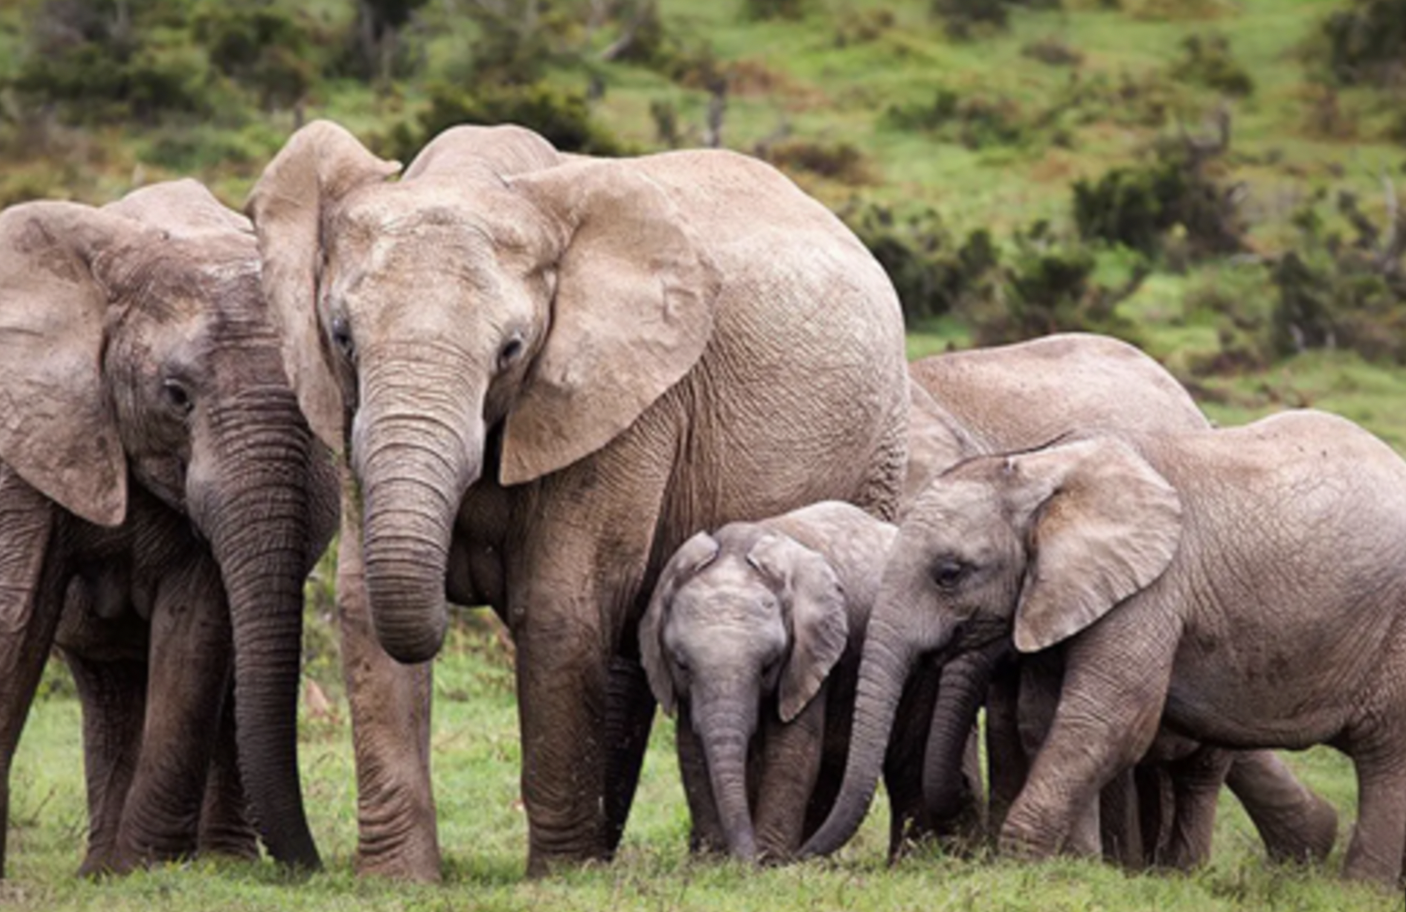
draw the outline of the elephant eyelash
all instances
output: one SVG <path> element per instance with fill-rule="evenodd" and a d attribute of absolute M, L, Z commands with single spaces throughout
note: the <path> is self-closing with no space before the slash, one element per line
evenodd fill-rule
<path fill-rule="evenodd" d="M 525 344 L 521 334 L 515 333 L 503 343 L 498 356 L 498 367 L 500 371 L 508 368 L 519 359 L 523 352 Z"/>
<path fill-rule="evenodd" d="M 330 333 L 333 343 L 344 357 L 349 360 L 354 360 L 355 346 L 349 323 L 344 316 L 335 316 L 331 322 Z"/>
<path fill-rule="evenodd" d="M 184 415 L 188 415 L 193 410 L 193 400 L 184 383 L 174 379 L 165 379 L 162 385 L 163 394 L 172 408 Z"/>
<path fill-rule="evenodd" d="M 949 590 L 954 588 L 966 578 L 972 568 L 970 564 L 956 559 L 941 559 L 935 563 L 930 571 L 930 575 L 934 583 L 939 589 Z"/>

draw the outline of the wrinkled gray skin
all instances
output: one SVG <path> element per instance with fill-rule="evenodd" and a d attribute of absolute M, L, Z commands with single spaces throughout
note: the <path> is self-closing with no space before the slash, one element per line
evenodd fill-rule
<path fill-rule="evenodd" d="M 911 364 L 910 460 L 905 511 L 934 475 L 979 454 L 1038 446 L 1080 429 L 1196 430 L 1209 424 L 1176 379 L 1135 347 L 1109 337 L 1066 333 L 1014 345 L 932 356 Z M 1025 780 L 1027 760 L 1042 730 L 1038 712 L 1058 693 L 1058 675 L 1024 687 L 1024 721 L 1016 720 L 1021 667 L 999 642 L 943 665 L 899 643 L 913 670 L 906 674 L 891 729 L 873 733 L 861 744 L 888 744 L 882 766 L 894 809 L 910 816 L 892 820 L 890 855 L 906 840 L 935 834 L 957 836 L 959 845 L 980 837 L 981 785 L 963 762 L 968 737 L 994 675 L 988 703 L 987 750 L 990 766 L 990 826 L 997 828 Z M 1211 784 L 1201 766 L 1186 762 L 1175 768 L 1175 787 L 1164 779 L 1172 769 L 1141 769 L 1145 808 L 1127 792 L 1132 777 L 1110 788 L 1111 806 L 1101 828 L 1096 806 L 1092 806 L 1081 828 L 1082 849 L 1096 854 L 1102 848 L 1125 865 L 1188 864 L 1207 853 L 1219 780 Z M 1336 830 L 1333 808 L 1303 787 L 1276 757 L 1254 755 L 1238 760 L 1231 780 L 1275 857 L 1322 858 L 1331 848 Z M 828 828 L 827 851 L 839 846 L 857 826 L 879 774 L 879 751 L 855 760 L 847 825 Z M 887 628 L 900 635 L 911 628 L 907 603 L 879 600 Z M 1190 747 L 1149 760 L 1182 760 Z M 1223 774 L 1231 759 L 1227 753 L 1212 766 Z"/>
<path fill-rule="evenodd" d="M 823 502 L 770 519 L 727 524 L 713 533 L 701 532 L 685 542 L 664 567 L 640 627 L 640 654 L 654 694 L 667 713 L 678 709 L 677 743 L 680 767 L 692 818 L 691 849 L 724 852 L 743 859 L 790 857 L 827 814 L 843 773 L 861 644 L 886 553 L 897 529 L 846 503 Z"/>
<path fill-rule="evenodd" d="M 976 458 L 945 472 L 911 505 L 886 569 L 881 597 L 913 605 L 902 639 L 928 649 L 974 650 L 1008 635 L 1023 654 L 1063 647 L 1064 681 L 1049 730 L 1002 828 L 999 843 L 1008 852 L 1042 857 L 1067 847 L 1080 816 L 1102 787 L 1148 752 L 1161 724 L 1202 742 L 1232 748 L 1300 748 L 1328 742 L 1352 757 L 1359 781 L 1359 819 L 1344 862 L 1347 876 L 1395 884 L 1400 876 L 1406 826 L 1406 463 L 1379 440 L 1342 418 L 1306 410 L 1286 413 L 1236 429 L 1081 439 L 1030 452 Z M 855 733 L 884 733 L 903 673 L 904 656 L 876 657 L 898 640 L 881 631 L 877 605 L 870 626 L 856 707 Z"/>
<path fill-rule="evenodd" d="M 883 518 L 894 515 L 906 459 L 907 394 L 902 321 L 895 293 L 881 267 L 834 215 L 764 163 L 721 151 L 691 151 L 612 161 L 562 156 L 539 136 L 519 128 L 454 128 L 428 144 L 397 183 L 385 181 L 393 170 L 337 125 L 319 121 L 295 133 L 255 186 L 248 208 L 259 231 L 266 289 L 283 317 L 300 401 L 319 437 L 345 450 L 349 475 L 339 576 L 354 643 L 348 658 L 358 743 L 360 869 L 428 879 L 439 876 L 427 766 L 427 669 L 399 673 L 365 641 L 368 625 L 390 658 L 422 664 L 439 650 L 447 619 L 445 602 L 493 605 L 515 636 L 530 874 L 612 855 L 629 810 L 655 705 L 637 657 L 637 624 L 663 561 L 696 530 L 777 514 L 827 498 L 850 501 Z M 390 699 L 395 717 L 375 712 Z"/>
<path fill-rule="evenodd" d="M 27 203 L 0 212 L 0 630 L 0 820 L 8 813 L 9 765 L 51 645 L 57 644 L 73 672 L 83 707 L 91 838 L 82 871 L 124 871 L 144 862 L 187 855 L 199 847 L 248 855 L 255 851 L 245 801 L 272 856 L 293 865 L 319 863 L 301 803 L 296 753 L 296 709 L 304 577 L 336 526 L 335 478 L 327 452 L 314 444 L 282 366 L 280 342 L 262 296 L 255 240 L 248 223 L 190 180 L 146 188 L 102 209 L 61 202 Z"/>

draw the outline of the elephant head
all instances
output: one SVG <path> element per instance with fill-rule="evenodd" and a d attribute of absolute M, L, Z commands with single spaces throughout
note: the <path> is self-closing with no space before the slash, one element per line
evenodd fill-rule
<path fill-rule="evenodd" d="M 245 785 L 270 853 L 284 862 L 315 866 L 319 860 L 303 814 L 296 758 L 296 705 L 301 641 L 302 583 L 318 548 L 310 522 L 310 433 L 285 375 L 279 342 L 262 294 L 256 244 L 247 222 L 191 180 L 147 188 L 103 209 L 62 202 L 37 202 L 9 207 L 0 216 L 0 456 L 26 483 L 84 522 L 119 527 L 128 517 L 130 485 L 138 485 L 192 522 L 221 569 L 234 634 L 238 752 Z"/>
<path fill-rule="evenodd" d="M 756 856 L 756 841 L 749 807 L 746 774 L 748 751 L 761 712 L 775 712 L 783 723 L 792 721 L 815 696 L 848 644 L 848 621 L 845 600 L 838 575 L 822 555 L 785 535 L 765 532 L 751 523 L 725 526 L 716 538 L 703 531 L 686 541 L 665 566 L 640 626 L 641 659 L 656 699 L 669 714 L 680 701 L 688 704 L 690 721 L 702 745 L 729 850 L 739 858 Z"/>
<path fill-rule="evenodd" d="M 920 494 L 901 523 L 866 635 L 855 709 L 853 744 L 840 794 L 828 820 L 809 841 L 802 854 L 829 854 L 849 839 L 861 821 L 875 787 L 896 708 L 906 680 L 921 656 L 945 651 L 963 657 L 982 652 L 992 655 L 1008 640 L 1023 654 L 1050 648 L 1090 626 L 1124 599 L 1157 580 L 1175 556 L 1181 533 L 1181 503 L 1176 491 L 1126 442 L 1105 436 L 1028 452 L 971 459 L 940 475 Z"/>
<path fill-rule="evenodd" d="M 405 662 L 425 661 L 439 651 L 446 623 L 444 580 L 454 521 L 465 491 L 486 473 L 506 486 L 534 481 L 602 448 L 692 368 L 711 336 L 716 283 L 678 208 L 660 185 L 617 161 L 562 161 L 544 139 L 518 128 L 457 128 L 428 145 L 398 183 L 384 182 L 397 166 L 377 159 L 341 127 L 318 121 L 296 133 L 259 179 L 247 206 L 259 233 L 266 289 L 286 328 L 296 389 L 316 433 L 345 454 L 361 489 L 366 587 L 378 639 L 391 656 Z"/>

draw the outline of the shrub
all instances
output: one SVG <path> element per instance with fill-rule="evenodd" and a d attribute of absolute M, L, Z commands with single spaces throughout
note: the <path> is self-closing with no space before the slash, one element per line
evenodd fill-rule
<path fill-rule="evenodd" d="M 1171 65 L 1170 76 L 1181 81 L 1204 86 L 1234 96 L 1247 96 L 1253 93 L 1254 83 L 1248 72 L 1234 59 L 1228 39 L 1219 33 L 1191 34 L 1181 42 L 1181 57 Z"/>
<path fill-rule="evenodd" d="M 312 42 L 306 29 L 287 11 L 266 3 L 251 5 L 213 5 L 202 7 L 193 22 L 193 36 L 206 47 L 210 61 L 221 73 L 253 91 L 264 108 L 290 107 L 305 95 L 318 74 Z"/>
<path fill-rule="evenodd" d="M 810 5 L 808 0 L 744 0 L 744 15 L 748 18 L 754 20 L 787 19 L 793 20 L 802 18 Z"/>
<path fill-rule="evenodd" d="M 518 123 L 539 132 L 560 150 L 599 155 L 621 155 L 629 150 L 592 117 L 584 95 L 537 83 L 525 86 L 483 86 L 472 92 L 441 82 L 430 85 L 430 106 L 412 122 L 403 122 L 395 127 L 386 142 L 388 154 L 407 162 L 428 140 L 449 127 L 460 123 L 491 124 L 506 122 Z"/>
<path fill-rule="evenodd" d="M 939 88 L 930 102 L 892 105 L 885 111 L 884 119 L 897 129 L 932 132 L 942 139 L 960 144 L 970 149 L 979 149 L 994 146 L 1014 146 L 1027 144 L 1031 137 L 1029 126 L 1022 119 L 1018 105 L 1008 97 L 977 94 L 962 96 L 948 88 Z"/>
<path fill-rule="evenodd" d="M 942 19 L 948 36 L 958 40 L 969 40 L 983 31 L 1004 30 L 1008 24 L 1008 13 L 1006 0 L 932 0 L 931 10 Z"/>
<path fill-rule="evenodd" d="M 1022 55 L 1050 66 L 1077 66 L 1083 62 L 1084 54 L 1061 38 L 1052 35 L 1046 36 L 1026 44 L 1021 50 Z"/>
<path fill-rule="evenodd" d="M 1317 200 L 1295 215 L 1301 235 L 1300 246 L 1269 262 L 1270 278 L 1277 292 L 1269 327 L 1269 344 L 1276 354 L 1285 355 L 1316 348 L 1348 348 L 1371 360 L 1406 363 L 1406 279 L 1400 263 L 1406 244 L 1406 219 L 1396 212 L 1394 199 L 1388 205 L 1393 223 L 1383 232 L 1362 213 L 1355 195 L 1340 192 L 1336 202 L 1337 214 L 1354 232 L 1350 241 L 1324 227 L 1328 223 L 1316 210 Z"/>
<path fill-rule="evenodd" d="M 1243 249 L 1246 227 L 1239 213 L 1237 186 L 1222 183 L 1210 164 L 1229 147 L 1228 115 L 1222 116 L 1221 138 L 1213 144 L 1186 137 L 1164 140 L 1154 147 L 1153 161 L 1142 165 L 1114 168 L 1096 180 L 1078 180 L 1073 184 L 1075 222 L 1082 237 L 1121 244 L 1149 255 L 1160 252 L 1168 232 L 1179 225 L 1190 257 L 1234 253 Z"/>
<path fill-rule="evenodd" d="M 1406 71 L 1406 0 L 1352 0 L 1347 8 L 1332 12 L 1322 22 L 1316 57 L 1320 59 L 1334 80 L 1345 85 L 1369 84 L 1381 86 L 1399 85 Z"/>
<path fill-rule="evenodd" d="M 862 206 L 853 203 L 840 213 L 842 217 L 885 269 L 897 290 L 906 320 L 910 323 L 951 312 L 963 295 L 975 293 L 994 264 L 994 255 L 987 234 L 979 241 L 959 246 L 936 210 L 927 206 L 900 217 L 892 209 L 874 204 Z"/>
<path fill-rule="evenodd" d="M 842 141 L 831 143 L 793 138 L 774 143 L 759 152 L 762 157 L 781 168 L 792 171 L 804 171 L 834 180 L 847 185 L 860 185 L 872 182 L 873 177 L 871 165 L 858 147 L 851 143 Z"/>

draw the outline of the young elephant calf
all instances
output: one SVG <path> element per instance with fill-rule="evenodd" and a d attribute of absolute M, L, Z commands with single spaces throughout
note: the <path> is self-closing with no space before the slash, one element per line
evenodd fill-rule
<path fill-rule="evenodd" d="M 693 823 L 691 848 L 727 852 L 741 858 L 788 858 L 827 815 L 843 774 L 860 647 L 894 527 L 847 503 L 823 502 L 759 522 L 733 522 L 712 533 L 700 532 L 684 543 L 665 566 L 639 629 L 642 659 L 653 692 L 666 713 L 678 709 L 677 739 L 680 765 Z"/>
<path fill-rule="evenodd" d="M 973 650 L 1006 635 L 1022 653 L 1038 653 L 1063 643 L 1063 682 L 1047 736 L 1000 831 L 1003 849 L 1044 856 L 1066 847 L 1079 816 L 1106 783 L 1144 755 L 1162 724 L 1204 743 L 1233 748 L 1298 748 L 1328 743 L 1350 755 L 1357 770 L 1360 813 L 1344 865 L 1349 876 L 1394 883 L 1400 876 L 1406 839 L 1406 463 L 1381 441 L 1342 418 L 1305 410 L 1282 414 L 1241 428 L 1169 434 L 1089 437 L 1027 452 L 970 459 L 938 477 L 909 509 L 889 557 L 861 672 L 854 725 L 885 732 L 892 712 L 902 641 L 919 640 L 925 649 Z M 883 612 L 886 605 L 907 605 L 911 621 L 905 631 Z M 812 841 L 828 844 L 828 823 Z"/>

